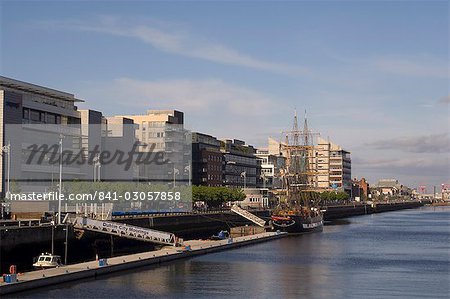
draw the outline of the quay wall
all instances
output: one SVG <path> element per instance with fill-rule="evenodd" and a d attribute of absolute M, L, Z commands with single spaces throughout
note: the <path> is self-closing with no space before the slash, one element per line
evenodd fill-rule
<path fill-rule="evenodd" d="M 115 221 L 158 230 L 172 232 L 176 235 L 185 239 L 194 238 L 206 238 L 220 231 L 236 226 L 242 226 L 251 223 L 245 219 L 229 211 L 211 213 L 163 216 L 147 216 L 128 218 L 123 217 L 114 219 Z M 33 262 L 33 258 L 44 252 L 51 250 L 51 242 L 52 228 L 48 226 L 32 226 L 30 227 L 0 227 L 0 274 L 5 273 L 11 264 L 17 264 L 19 271 L 29 270 Z M 100 258 L 152 250 L 156 249 L 153 244 L 90 232 L 78 232 L 69 227 L 68 238 L 68 263 L 92 260 L 97 254 Z M 325 207 L 324 220 L 327 221 L 355 216 L 420 207 L 428 202 L 403 202 L 399 203 L 368 205 L 370 204 L 359 204 L 343 206 L 333 206 Z M 54 245 L 55 253 L 61 255 L 64 261 L 65 245 L 65 226 L 56 226 L 54 232 L 55 240 Z M 265 218 L 270 216 L 270 211 L 254 211 L 256 215 Z"/>
<path fill-rule="evenodd" d="M 208 244 L 194 246 L 193 251 L 177 252 L 172 250 L 162 254 L 160 252 L 166 250 L 161 250 L 151 257 L 144 253 L 140 256 L 138 254 L 116 258 L 112 258 L 113 264 L 99 268 L 98 265 L 93 265 L 93 262 L 68 266 L 64 266 L 58 269 L 64 270 L 66 268 L 65 272 L 61 271 L 58 275 L 43 275 L 27 280 L 16 283 L 6 284 L 0 284 L 0 295 L 9 294 L 33 289 L 82 279 L 93 278 L 98 276 L 126 270 L 133 269 L 140 267 L 163 263 L 179 259 L 183 259 L 214 252 L 226 250 L 267 241 L 280 238 L 287 236 L 286 233 L 265 233 L 257 235 L 237 238 L 231 243 L 221 243 L 218 240 L 214 245 Z M 139 256 L 137 260 L 135 256 Z M 117 262 L 119 258 L 121 261 Z"/>

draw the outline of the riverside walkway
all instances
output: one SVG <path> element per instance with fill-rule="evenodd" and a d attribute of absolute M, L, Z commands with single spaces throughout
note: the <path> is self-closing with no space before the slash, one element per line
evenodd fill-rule
<path fill-rule="evenodd" d="M 195 240 L 185 241 L 183 247 L 166 246 L 159 250 L 128 255 L 110 258 L 107 259 L 107 265 L 103 266 L 99 266 L 99 261 L 93 261 L 70 265 L 49 269 L 33 271 L 17 275 L 18 281 L 13 283 L 0 282 L 0 295 L 29 290 L 33 289 L 81 279 L 94 278 L 100 275 L 107 274 L 119 271 L 132 269 L 144 266 L 157 264 L 170 261 L 218 251 L 225 250 L 275 239 L 285 237 L 289 234 L 278 232 L 267 232 L 264 233 L 216 241 L 210 240 Z"/>

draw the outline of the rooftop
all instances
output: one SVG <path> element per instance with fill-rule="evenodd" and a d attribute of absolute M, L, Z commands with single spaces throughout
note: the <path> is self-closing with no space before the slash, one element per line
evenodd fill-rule
<path fill-rule="evenodd" d="M 75 98 L 76 97 L 72 94 L 41 86 L 21 81 L 6 77 L 0 75 L 0 87 L 4 87 L 14 89 L 20 91 L 29 92 L 66 101 L 77 102 L 84 102 L 83 100 Z"/>

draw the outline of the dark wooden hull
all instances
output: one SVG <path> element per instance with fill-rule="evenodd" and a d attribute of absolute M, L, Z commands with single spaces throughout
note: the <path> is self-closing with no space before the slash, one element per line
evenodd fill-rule
<path fill-rule="evenodd" d="M 321 215 L 316 216 L 312 217 L 305 217 L 298 215 L 290 216 L 291 221 L 272 221 L 273 230 L 277 230 L 294 234 L 296 233 L 300 233 L 319 232 L 323 230 L 323 216 Z"/>

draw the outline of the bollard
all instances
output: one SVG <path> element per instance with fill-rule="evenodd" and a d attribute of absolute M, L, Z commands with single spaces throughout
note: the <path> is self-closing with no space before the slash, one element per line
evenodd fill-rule
<path fill-rule="evenodd" d="M 8 274 L 4 275 L 4 282 L 7 283 L 13 283 L 17 282 L 17 275 L 15 274 Z"/>
<path fill-rule="evenodd" d="M 105 258 L 103 259 L 99 259 L 99 260 L 98 264 L 99 262 L 99 267 L 107 266 L 108 265 L 107 263 L 107 259 Z"/>

